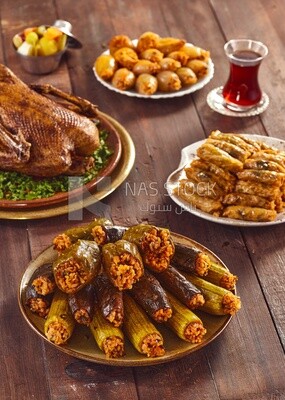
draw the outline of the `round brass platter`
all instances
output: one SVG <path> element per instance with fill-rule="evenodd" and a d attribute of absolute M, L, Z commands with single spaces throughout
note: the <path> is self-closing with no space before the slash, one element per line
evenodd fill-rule
<path fill-rule="evenodd" d="M 116 359 L 108 359 L 97 346 L 91 332 L 88 327 L 77 325 L 73 333 L 71 338 L 66 345 L 62 346 L 55 345 L 46 339 L 43 329 L 44 322 L 45 320 L 31 313 L 25 305 L 23 300 L 25 291 L 28 284 L 36 270 L 44 264 L 50 263 L 58 256 L 51 245 L 31 262 L 24 273 L 20 284 L 18 296 L 19 306 L 24 318 L 31 328 L 49 344 L 57 348 L 57 349 L 74 357 L 96 363 L 117 366 L 144 366 L 165 363 L 185 356 L 204 347 L 218 337 L 226 327 L 232 318 L 230 315 L 224 316 L 215 316 L 200 312 L 196 312 L 202 320 L 207 332 L 203 340 L 200 344 L 192 344 L 182 340 L 171 331 L 160 324 L 157 327 L 163 336 L 166 351 L 164 356 L 155 358 L 148 358 L 135 350 L 126 338 L 126 353 L 124 357 Z M 227 269 L 226 265 L 212 252 L 208 249 L 200 244 L 184 236 L 175 233 L 171 233 L 175 243 L 180 243 L 189 246 L 194 246 L 207 253 L 212 260 L 218 263 Z"/>

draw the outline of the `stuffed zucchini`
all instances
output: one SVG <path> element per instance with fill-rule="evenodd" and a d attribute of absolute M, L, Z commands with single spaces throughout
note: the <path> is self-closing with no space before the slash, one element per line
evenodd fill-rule
<path fill-rule="evenodd" d="M 204 328 L 202 320 L 195 314 L 189 309 L 181 303 L 179 301 L 176 297 L 169 293 L 168 294 L 173 311 L 173 316 L 167 321 L 167 325 L 182 339 L 189 342 L 194 343 L 192 344 L 200 343 L 206 333 L 206 329 Z"/>
<path fill-rule="evenodd" d="M 47 339 L 57 345 L 61 345 L 67 342 L 67 341 L 71 336 L 74 330 L 75 322 L 68 304 L 68 295 L 60 290 L 58 288 L 54 295 L 48 315 L 44 325 L 44 332 Z"/>
<path fill-rule="evenodd" d="M 156 357 L 163 356 L 165 353 L 163 342 L 163 337 L 149 319 L 146 314 L 140 306 L 128 295 L 124 292 L 123 296 L 125 309 L 124 330 L 126 334 L 130 341 L 138 352 L 147 356 L 148 357 Z"/>
<path fill-rule="evenodd" d="M 123 356 L 125 352 L 124 345 L 124 337 L 123 333 L 120 328 L 116 327 L 113 325 L 103 317 L 97 303 L 96 302 L 95 307 L 94 316 L 90 325 L 90 329 L 97 344 L 101 351 L 109 358 L 118 358 Z"/>

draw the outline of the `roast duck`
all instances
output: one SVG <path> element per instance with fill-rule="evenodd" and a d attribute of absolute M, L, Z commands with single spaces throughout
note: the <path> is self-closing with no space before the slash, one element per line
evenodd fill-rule
<path fill-rule="evenodd" d="M 0 64 L 0 170 L 15 171 L 29 175 L 40 177 L 49 177 L 61 175 L 81 175 L 94 165 L 93 153 L 99 147 L 99 132 L 95 122 L 98 115 L 97 107 L 86 100 L 63 92 L 50 85 L 28 85 L 23 82 L 9 69 L 5 66 Z"/>

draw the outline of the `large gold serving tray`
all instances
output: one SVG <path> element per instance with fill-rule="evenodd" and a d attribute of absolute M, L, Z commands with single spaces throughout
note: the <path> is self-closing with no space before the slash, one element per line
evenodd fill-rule
<path fill-rule="evenodd" d="M 19 306 L 25 320 L 32 329 L 50 345 L 67 354 L 74 357 L 96 363 L 117 366 L 145 366 L 164 363 L 183 357 L 206 346 L 220 335 L 232 318 L 230 315 L 224 316 L 215 316 L 201 312 L 197 312 L 206 327 L 207 332 L 201 344 L 191 344 L 182 340 L 171 331 L 161 324 L 156 325 L 164 338 L 165 347 L 166 351 L 164 356 L 155 358 L 147 358 L 136 351 L 126 338 L 126 353 L 124 357 L 116 359 L 108 359 L 99 349 L 88 327 L 77 325 L 73 333 L 71 338 L 66 345 L 60 346 L 54 344 L 47 340 L 44 334 L 43 326 L 45 320 L 30 312 L 24 304 L 24 294 L 27 286 L 38 268 L 45 264 L 52 263 L 54 259 L 58 256 L 51 245 L 29 264 L 22 277 L 19 288 L 18 297 Z M 207 253 L 212 260 L 220 264 L 227 269 L 226 265 L 211 251 L 202 245 L 193 240 L 179 234 L 171 233 L 175 243 L 180 243 L 189 246 L 194 246 Z"/>
<path fill-rule="evenodd" d="M 0 218 L 5 219 L 13 219 L 17 220 L 24 219 L 38 219 L 57 216 L 74 212 L 88 207 L 106 197 L 122 184 L 129 174 L 134 164 L 135 158 L 135 148 L 132 139 L 126 129 L 116 120 L 107 114 L 100 112 L 103 118 L 114 127 L 120 142 L 120 157 L 116 162 L 113 169 L 109 169 L 104 176 L 92 183 L 82 187 L 82 190 L 77 190 L 68 200 L 59 202 L 54 202 L 51 198 L 50 205 L 48 199 L 41 208 L 37 203 L 34 208 L 30 206 L 3 208 L 0 207 Z"/>

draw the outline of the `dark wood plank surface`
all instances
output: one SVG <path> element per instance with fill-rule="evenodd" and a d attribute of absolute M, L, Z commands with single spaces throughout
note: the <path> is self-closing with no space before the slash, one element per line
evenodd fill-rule
<path fill-rule="evenodd" d="M 0 318 L 1 355 L 0 374 L 0 400 L 69 399 L 135 400 L 139 399 L 192 400 L 260 400 L 285 399 L 284 367 L 285 323 L 284 225 L 279 225 L 262 228 L 239 228 L 215 224 L 184 212 L 179 214 L 164 187 L 167 176 L 179 165 L 181 148 L 208 136 L 211 130 L 218 129 L 225 132 L 252 133 L 285 139 L 284 128 L 284 101 L 285 61 L 283 56 L 285 37 L 285 9 L 283 0 L 166 0 L 154 2 L 150 0 L 87 0 L 77 3 L 71 0 L 48 0 L 40 3 L 35 0 L 0 0 L 0 62 L 8 66 L 27 83 L 48 83 L 92 101 L 122 124 L 130 134 L 136 147 L 136 159 L 134 167 L 125 182 L 100 203 L 105 207 L 84 210 L 82 220 L 74 221 L 67 215 L 35 220 L 11 220 L 3 218 L 0 222 L 0 297 L 1 301 Z M 205 245 L 219 256 L 239 278 L 237 289 L 242 301 L 242 309 L 217 339 L 199 351 L 176 361 L 152 367 L 120 368 L 86 362 L 70 357 L 42 341 L 25 322 L 19 310 L 17 297 L 20 280 L 30 260 L 48 246 L 55 235 L 70 226 L 91 220 L 96 212 L 101 213 L 102 209 L 115 223 L 129 225 L 144 221 L 166 226 Z M 109 91 L 96 81 L 92 69 L 95 58 L 105 49 L 111 35 L 123 33 L 135 38 L 145 31 L 154 31 L 163 36 L 179 36 L 210 50 L 215 66 L 215 77 L 205 88 L 191 95 L 169 100 L 150 100 L 129 98 Z M 270 96 L 270 106 L 263 115 L 247 118 L 229 118 L 216 113 L 207 106 L 206 97 L 209 91 L 225 82 L 229 71 L 222 46 L 229 38 L 250 38 L 262 41 L 269 46 L 269 55 L 264 61 L 260 70 L 260 80 L 263 90 Z M 52 74 L 40 76 L 28 74 L 19 65 L 11 44 L 12 35 L 28 26 L 53 23 L 57 18 L 72 22 L 74 34 L 85 44 L 81 50 L 70 50 L 58 69 Z M 164 211 L 152 213 L 146 211 L 148 203 L 153 206 Z"/>

